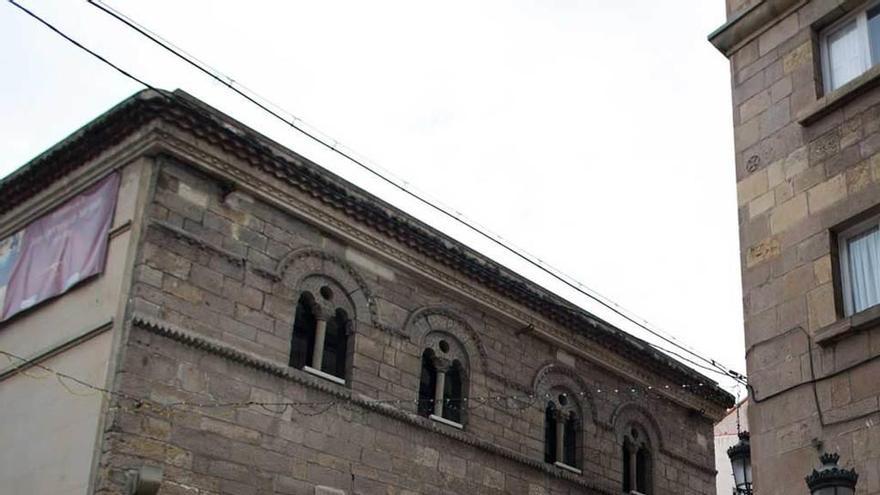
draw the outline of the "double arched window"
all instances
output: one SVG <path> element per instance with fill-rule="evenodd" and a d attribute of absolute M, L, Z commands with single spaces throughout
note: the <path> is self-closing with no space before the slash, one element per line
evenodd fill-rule
<path fill-rule="evenodd" d="M 425 349 L 422 354 L 419 392 L 418 413 L 425 417 L 461 428 L 465 420 L 465 410 L 467 383 L 467 371 L 462 346 L 450 336 L 435 333 L 427 336 Z"/>
<path fill-rule="evenodd" d="M 576 405 L 566 392 L 556 391 L 546 404 L 544 413 L 545 449 L 544 456 L 546 462 L 571 470 L 579 471 L 581 446 L 581 422 Z"/>
<path fill-rule="evenodd" d="M 648 438 L 644 431 L 632 424 L 624 434 L 622 450 L 623 474 L 623 492 L 628 493 L 635 492 L 646 495 L 651 495 L 652 491 L 651 451 Z"/>
<path fill-rule="evenodd" d="M 351 333 L 351 321 L 348 311 L 334 301 L 335 291 L 328 285 L 322 285 L 318 291 L 319 300 L 309 291 L 305 291 L 301 294 L 296 307 L 291 345 L 289 365 L 341 384 L 345 383 L 349 350 L 349 337 Z"/>

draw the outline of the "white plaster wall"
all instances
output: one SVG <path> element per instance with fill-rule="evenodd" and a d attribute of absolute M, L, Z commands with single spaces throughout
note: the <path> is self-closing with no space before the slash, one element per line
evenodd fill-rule
<path fill-rule="evenodd" d="M 46 494 L 86 494 L 97 440 L 102 397 L 74 383 L 65 382 L 74 393 L 68 392 L 56 378 L 37 368 L 31 368 L 23 374 L 11 375 L 0 381 L 0 493 L 37 495 Z M 143 162 L 123 168 L 112 231 L 121 228 L 109 241 L 107 262 L 103 273 L 58 297 L 0 324 L 0 349 L 28 359 L 35 357 L 113 320 L 119 308 L 131 234 L 124 226 L 133 220 Z M 115 321 L 113 329 L 65 350 L 40 363 L 99 386 L 105 385 L 114 332 L 120 323 Z M 19 362 L 0 355 L 0 372 Z"/>
<path fill-rule="evenodd" d="M 42 303 L 31 310 L 13 317 L 8 321 L 0 324 L 0 349 L 25 357 L 29 357 L 55 346 L 108 321 L 114 316 L 117 309 L 128 245 L 131 233 L 127 231 L 111 238 L 108 248 L 107 262 L 104 273 L 73 288 L 62 296 Z M 140 167 L 127 167 L 123 171 L 112 230 L 133 219 Z M 0 360 L 0 370 L 5 369 L 9 363 Z"/>
<path fill-rule="evenodd" d="M 0 492 L 9 494 L 48 495 L 86 495 L 102 397 L 75 383 L 64 381 L 73 393 L 65 389 L 56 378 L 39 369 L 32 368 L 24 374 L 18 374 L 0 382 L 0 452 Z M 43 363 L 47 366 L 93 383 L 103 383 L 106 376 L 107 363 L 112 337 L 111 332 L 106 332 Z"/>

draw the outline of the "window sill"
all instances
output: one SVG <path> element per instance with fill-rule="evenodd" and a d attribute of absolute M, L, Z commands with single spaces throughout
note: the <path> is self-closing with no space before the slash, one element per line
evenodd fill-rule
<path fill-rule="evenodd" d="M 816 331 L 815 340 L 816 344 L 825 347 L 845 338 L 853 333 L 880 325 L 880 305 L 877 305 L 839 320 Z"/>
<path fill-rule="evenodd" d="M 554 466 L 571 472 L 577 474 L 582 474 L 582 470 L 579 469 L 571 466 L 562 462 L 556 461 L 555 463 L 554 461 Z"/>
<path fill-rule="evenodd" d="M 840 108 L 858 96 L 873 88 L 880 86 L 880 65 L 876 65 L 839 88 L 824 95 L 797 116 L 798 122 L 801 126 L 808 126 L 825 116 Z"/>
<path fill-rule="evenodd" d="M 313 368 L 305 365 L 302 369 L 306 372 L 313 375 L 324 379 L 344 386 L 346 383 L 344 379 L 338 377 Z"/>
<path fill-rule="evenodd" d="M 429 419 L 458 429 L 463 430 L 463 425 L 454 421 L 452 421 L 437 415 L 433 414 L 429 415 Z"/>

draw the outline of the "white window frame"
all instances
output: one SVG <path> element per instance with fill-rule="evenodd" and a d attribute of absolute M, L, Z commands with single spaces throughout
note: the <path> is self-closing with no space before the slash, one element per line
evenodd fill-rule
<path fill-rule="evenodd" d="M 854 314 L 854 307 L 852 289 L 852 283 L 850 275 L 848 244 L 850 240 L 866 232 L 875 228 L 880 228 L 880 215 L 874 215 L 874 216 L 842 231 L 838 235 L 838 255 L 841 283 L 841 289 L 845 316 L 848 317 Z"/>
<path fill-rule="evenodd" d="M 880 0 L 874 0 L 830 25 L 821 32 L 819 38 L 823 86 L 825 94 L 834 91 L 849 82 L 841 84 L 838 88 L 832 88 L 832 78 L 828 42 L 828 38 L 855 19 L 857 32 L 861 41 L 862 49 L 862 70 L 860 74 L 864 74 L 876 64 L 872 64 L 870 49 L 870 38 L 867 23 L 867 11 L 880 4 Z M 855 76 L 851 81 L 859 77 Z"/>

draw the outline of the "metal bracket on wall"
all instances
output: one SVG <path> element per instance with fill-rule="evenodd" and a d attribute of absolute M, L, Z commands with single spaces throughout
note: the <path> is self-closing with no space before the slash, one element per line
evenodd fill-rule
<path fill-rule="evenodd" d="M 158 493 L 163 476 L 163 469 L 158 467 L 150 466 L 142 466 L 136 470 L 133 469 L 126 472 L 126 489 L 125 493 L 128 495 L 154 495 Z"/>

